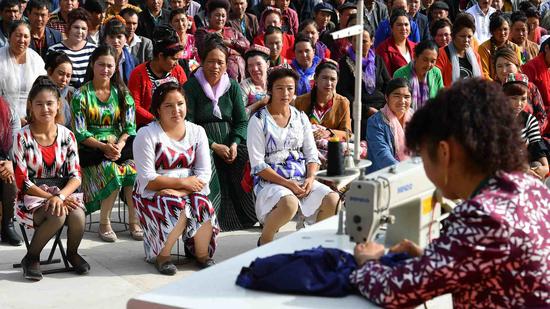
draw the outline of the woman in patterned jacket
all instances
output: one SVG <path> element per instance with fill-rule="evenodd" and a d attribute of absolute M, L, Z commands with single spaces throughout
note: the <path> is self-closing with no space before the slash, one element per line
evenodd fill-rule
<path fill-rule="evenodd" d="M 25 278 L 31 280 L 42 280 L 42 273 L 40 269 L 40 254 L 43 248 L 65 223 L 68 227 L 67 234 L 67 258 L 78 274 L 86 274 L 90 268 L 89 264 L 77 253 L 78 248 L 84 233 L 84 206 L 81 193 L 75 193 L 81 183 L 81 174 L 76 139 L 72 132 L 60 124 L 63 120 L 59 89 L 46 75 L 37 79 L 29 93 L 27 113 L 28 125 L 22 128 L 16 135 L 14 140 L 15 180 L 18 190 L 18 201 L 16 209 L 16 216 L 19 222 L 36 229 L 27 252 L 21 263 Z"/>
<path fill-rule="evenodd" d="M 384 251 L 381 245 L 372 242 L 355 246 L 355 256 L 359 266 L 350 276 L 351 281 L 366 298 L 383 307 L 398 308 L 415 306 L 442 294 L 452 293 L 454 308 L 548 308 L 550 304 L 550 270 L 549 266 L 550 234 L 550 191 L 539 181 L 525 172 L 528 167 L 519 125 L 510 104 L 502 104 L 506 99 L 498 84 L 479 79 L 471 79 L 457 82 L 415 113 L 406 130 L 407 147 L 420 154 L 428 177 L 447 199 L 463 199 L 446 220 L 447 227 L 440 237 L 423 249 L 406 240 L 389 250 L 395 252 L 406 252 L 414 257 L 394 267 L 387 267 L 377 261 Z"/>

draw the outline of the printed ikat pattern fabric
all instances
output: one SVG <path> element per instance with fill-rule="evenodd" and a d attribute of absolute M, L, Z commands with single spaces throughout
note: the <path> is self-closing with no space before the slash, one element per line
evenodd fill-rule
<path fill-rule="evenodd" d="M 425 301 L 446 293 L 452 293 L 454 308 L 523 308 L 527 307 L 550 308 L 550 213 L 550 192 L 541 182 L 522 173 L 510 173 L 498 172 L 477 195 L 455 208 L 447 220 L 449 226 L 445 232 L 425 249 L 423 256 L 409 260 L 394 268 L 381 265 L 378 261 L 369 261 L 351 274 L 350 278 L 361 294 L 378 305 L 390 308 L 401 308 L 419 305 Z"/>

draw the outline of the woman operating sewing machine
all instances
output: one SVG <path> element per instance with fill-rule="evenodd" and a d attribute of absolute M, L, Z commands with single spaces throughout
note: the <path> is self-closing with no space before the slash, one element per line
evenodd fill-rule
<path fill-rule="evenodd" d="M 454 209 L 446 220 L 448 228 L 424 250 L 406 239 L 389 251 L 406 252 L 415 257 L 393 267 L 387 267 L 377 261 L 383 253 L 383 246 L 375 243 L 358 244 L 355 249 L 355 258 L 360 266 L 350 276 L 351 281 L 366 298 L 384 307 L 400 308 L 418 305 L 425 301 L 446 293 L 452 293 L 454 308 L 492 308 L 496 307 L 515 308 L 549 308 L 550 270 L 548 256 L 550 245 L 550 191 L 539 182 L 525 173 L 527 161 L 514 113 L 502 102 L 506 100 L 498 85 L 479 79 L 472 79 L 456 83 L 415 113 L 406 130 L 406 141 L 408 148 L 416 152 L 422 157 L 426 174 L 445 197 L 465 201 Z"/>

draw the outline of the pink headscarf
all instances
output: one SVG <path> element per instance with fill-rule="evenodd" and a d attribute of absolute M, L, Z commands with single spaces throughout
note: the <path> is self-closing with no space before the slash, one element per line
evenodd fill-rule
<path fill-rule="evenodd" d="M 389 126 L 393 134 L 394 140 L 396 159 L 399 161 L 403 161 L 409 158 L 408 151 L 406 147 L 405 138 L 405 127 L 412 117 L 412 113 L 410 109 L 405 113 L 404 118 L 404 124 L 402 125 L 397 116 L 392 112 L 387 104 L 380 110 L 388 121 Z"/>

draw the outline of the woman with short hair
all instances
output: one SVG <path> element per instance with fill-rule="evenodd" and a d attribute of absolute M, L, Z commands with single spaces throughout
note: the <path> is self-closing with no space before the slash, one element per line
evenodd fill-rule
<path fill-rule="evenodd" d="M 258 246 L 272 241 L 279 228 L 288 223 L 299 211 L 301 218 L 310 224 L 323 220 L 335 214 L 338 205 L 339 195 L 328 187 L 315 180 L 315 174 L 320 164 L 311 126 L 305 113 L 299 111 L 291 105 L 296 89 L 298 77 L 294 71 L 284 68 L 278 68 L 271 72 L 268 78 L 268 90 L 271 94 L 269 103 L 252 116 L 249 123 L 247 143 L 252 174 L 255 178 L 254 192 L 256 196 L 255 206 L 257 218 L 263 225 L 262 233 L 258 241 Z"/>
<path fill-rule="evenodd" d="M 550 190 L 539 181 L 525 173 L 526 159 L 519 123 L 499 84 L 477 78 L 457 82 L 415 113 L 406 130 L 406 146 L 421 157 L 426 175 L 445 198 L 462 201 L 445 220 L 446 228 L 423 249 L 406 239 L 389 250 L 393 253 L 406 253 L 411 257 L 389 267 L 377 260 L 384 254 L 384 246 L 373 242 L 356 245 L 355 257 L 359 267 L 350 275 L 351 284 L 365 297 L 379 306 L 400 308 L 417 306 L 440 295 L 452 294 L 453 308 L 478 308 L 499 307 L 544 308 L 550 305 L 547 295 L 550 285 L 550 263 L 547 257 L 550 245 L 550 215 L 549 210 Z"/>
<path fill-rule="evenodd" d="M 87 41 L 88 30 L 89 26 L 90 14 L 82 8 L 77 8 L 68 12 L 68 18 L 66 32 L 66 39 L 50 47 L 50 50 L 59 51 L 66 53 L 73 64 L 73 73 L 71 77 L 70 85 L 78 89 L 84 82 L 90 58 L 97 45 L 94 44 Z"/>
<path fill-rule="evenodd" d="M 480 57 L 482 73 L 486 79 L 495 79 L 495 74 L 496 74 L 494 65 L 493 56 L 499 49 L 506 47 L 514 51 L 517 57 L 519 62 L 521 62 L 521 49 L 514 43 L 509 40 L 510 28 L 510 19 L 504 14 L 497 12 L 492 14 L 490 18 L 489 29 L 491 34 L 491 38 L 481 44 L 478 48 L 478 53 Z"/>
<path fill-rule="evenodd" d="M 250 43 L 241 32 L 234 29 L 226 25 L 228 18 L 230 3 L 226 0 L 209 0 L 207 6 L 207 10 L 209 21 L 207 28 L 201 28 L 196 31 L 195 35 L 197 47 L 200 48 L 199 46 L 205 44 L 206 34 L 211 33 L 215 33 L 221 36 L 223 43 L 229 52 L 227 66 L 227 72 L 231 78 L 240 82 L 245 79 L 245 63 L 242 56 L 246 50 L 250 47 Z M 204 61 L 202 57 L 200 61 Z"/>
<path fill-rule="evenodd" d="M 464 78 L 482 77 L 481 63 L 479 55 L 472 47 L 474 40 L 474 34 L 476 30 L 475 23 L 470 15 L 465 13 L 458 15 L 453 24 L 452 31 L 452 41 L 445 47 L 440 48 L 436 65 L 441 71 L 445 87 L 449 87 L 453 83 Z"/>
<path fill-rule="evenodd" d="M 14 21 L 9 28 L 8 36 L 10 44 L 0 48 L 0 94 L 8 103 L 12 111 L 15 112 L 22 125 L 26 125 L 26 119 L 27 97 L 34 81 L 38 76 L 46 74 L 44 67 L 44 62 L 40 56 L 33 50 L 29 46 L 31 38 L 29 25 L 23 21 Z"/>

